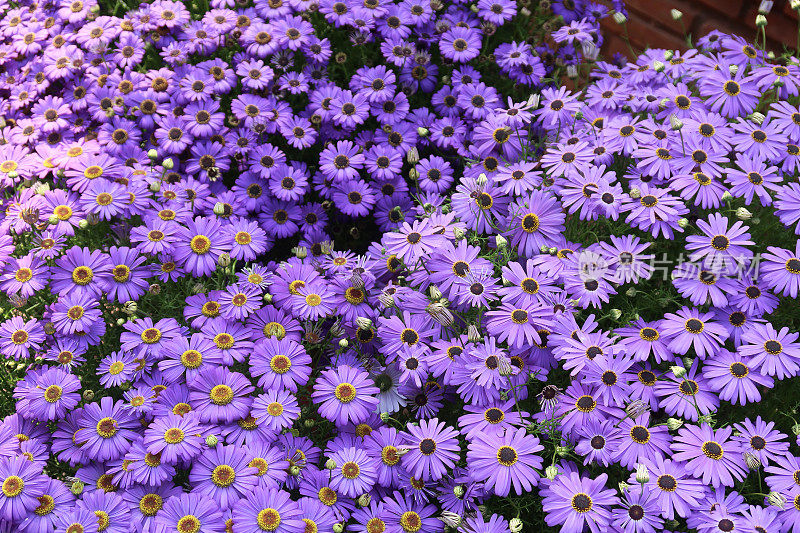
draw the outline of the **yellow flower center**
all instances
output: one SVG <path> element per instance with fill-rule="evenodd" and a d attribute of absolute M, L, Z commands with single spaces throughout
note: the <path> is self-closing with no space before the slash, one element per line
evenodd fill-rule
<path fill-rule="evenodd" d="M 210 397 L 212 402 L 217 405 L 226 405 L 230 403 L 233 399 L 234 395 L 233 390 L 229 386 L 222 384 L 214 386 L 210 393 Z"/>
<path fill-rule="evenodd" d="M 280 514 L 276 509 L 270 508 L 260 510 L 257 516 L 257 522 L 260 528 L 265 531 L 275 531 L 279 526 L 281 522 Z"/>

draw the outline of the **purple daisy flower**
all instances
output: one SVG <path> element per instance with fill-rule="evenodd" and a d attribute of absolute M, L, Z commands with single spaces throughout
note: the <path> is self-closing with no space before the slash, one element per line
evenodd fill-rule
<path fill-rule="evenodd" d="M 138 420 L 132 416 L 121 401 L 114 403 L 113 398 L 106 396 L 98 402 L 86 404 L 79 422 L 82 432 L 81 437 L 86 439 L 81 448 L 88 457 L 100 461 L 106 461 L 116 459 L 124 455 L 137 435 L 134 430 L 139 424 Z"/>
<path fill-rule="evenodd" d="M 402 456 L 402 463 L 408 472 L 416 478 L 426 481 L 435 481 L 442 478 L 446 474 L 448 469 L 454 466 L 459 457 L 459 446 L 456 438 L 459 433 L 434 417 L 429 420 L 421 420 L 418 426 L 409 425 L 406 432 L 402 436 L 406 444 L 404 445 L 409 451 Z"/>
<path fill-rule="evenodd" d="M 73 246 L 61 257 L 56 262 L 56 268 L 52 270 L 51 289 L 61 295 L 71 293 L 86 294 L 98 298 L 110 289 L 113 277 L 111 272 L 112 266 L 108 256 L 97 250 L 92 251 L 88 248 L 81 248 L 77 246 Z"/>
<path fill-rule="evenodd" d="M 229 250 L 230 246 L 225 242 L 222 224 L 216 218 L 204 217 L 199 217 L 187 222 L 187 228 L 182 227 L 176 234 L 175 244 L 173 250 L 175 260 L 180 261 L 186 269 L 198 276 L 204 276 L 212 273 L 216 270 L 218 261 L 221 254 Z"/>
<path fill-rule="evenodd" d="M 738 352 L 748 359 L 748 366 L 759 371 L 764 376 L 774 376 L 780 379 L 796 376 L 800 368 L 800 345 L 797 341 L 800 334 L 790 332 L 788 327 L 784 327 L 777 331 L 772 324 L 765 324 L 755 324 L 742 334 L 742 345 L 738 347 Z"/>
<path fill-rule="evenodd" d="M 339 425 L 344 425 L 350 422 L 358 423 L 366 419 L 371 412 L 378 406 L 378 400 L 376 395 L 380 392 L 366 372 L 347 365 L 341 365 L 336 369 L 330 369 L 323 371 L 316 382 L 311 397 L 319 404 L 319 414 Z"/>
<path fill-rule="evenodd" d="M 225 520 L 218 503 L 202 494 L 192 493 L 184 493 L 169 498 L 164 502 L 163 507 L 156 515 L 155 525 L 161 527 L 165 531 L 193 531 L 207 533 L 224 533 L 226 529 Z"/>
<path fill-rule="evenodd" d="M 198 374 L 194 380 L 189 384 L 191 392 L 189 398 L 194 408 L 198 410 L 201 422 L 230 422 L 248 415 L 252 401 L 249 395 L 253 392 L 254 388 L 245 376 L 222 367 L 213 367 L 206 372 Z"/>
<path fill-rule="evenodd" d="M 734 404 L 744 405 L 748 403 L 761 401 L 761 394 L 758 388 L 772 388 L 773 380 L 769 377 L 763 375 L 751 367 L 751 358 L 743 356 L 739 353 L 721 349 L 714 358 L 704 362 L 703 373 L 712 389 L 719 391 L 719 396 L 721 400 L 729 401 Z"/>
<path fill-rule="evenodd" d="M 353 447 L 347 447 L 334 452 L 329 456 L 338 466 L 332 471 L 331 488 L 348 497 L 355 498 L 370 491 L 377 477 L 377 466 L 374 459 L 365 450 Z"/>
<path fill-rule="evenodd" d="M 762 261 L 760 264 L 760 274 L 763 278 L 764 282 L 776 291 L 780 292 L 786 297 L 796 298 L 800 289 L 800 241 L 798 239 L 794 253 L 785 249 L 771 246 L 767 247 L 767 253 L 762 254 Z"/>
<path fill-rule="evenodd" d="M 60 368 L 52 368 L 37 376 L 35 387 L 28 391 L 25 414 L 34 419 L 51 421 L 61 419 L 80 402 L 80 394 L 81 384 L 78 377 Z"/>
<path fill-rule="evenodd" d="M 47 485 L 48 478 L 41 473 L 41 465 L 35 464 L 22 455 L 0 458 L 0 488 L 0 517 L 9 525 L 19 521 L 38 507 L 40 503 L 39 498 Z"/>
<path fill-rule="evenodd" d="M 255 398 L 252 405 L 251 414 L 259 421 L 259 425 L 262 425 L 276 432 L 283 430 L 284 428 L 291 427 L 292 423 L 300 417 L 300 410 L 298 406 L 297 400 L 291 392 L 285 390 L 268 389 L 265 393 Z"/>
<path fill-rule="evenodd" d="M 520 428 L 515 431 L 510 430 L 501 435 L 493 436 L 478 433 L 469 446 L 467 457 L 473 479 L 484 482 L 497 495 L 503 497 L 508 495 L 512 486 L 517 496 L 529 491 L 537 484 L 538 476 L 537 469 L 541 468 L 543 460 L 534 453 L 544 450 L 537 437 L 527 434 L 525 429 Z"/>
<path fill-rule="evenodd" d="M 587 478 L 573 471 L 559 475 L 540 491 L 543 496 L 543 508 L 545 512 L 545 522 L 550 526 L 560 525 L 563 533 L 580 533 L 587 527 L 594 532 L 607 529 L 611 521 L 612 515 L 608 508 L 616 505 L 619 501 L 612 490 L 604 489 L 608 476 L 604 473 L 593 479 Z"/>
<path fill-rule="evenodd" d="M 306 524 L 301 518 L 303 513 L 297 503 L 290 499 L 289 493 L 276 489 L 262 489 L 249 492 L 241 502 L 233 510 L 233 519 L 237 529 L 245 533 L 259 533 L 265 531 L 271 531 L 277 533 L 301 533 L 306 529 Z"/>
<path fill-rule="evenodd" d="M 712 320 L 714 313 L 701 313 L 695 308 L 682 307 L 677 313 L 669 313 L 665 314 L 661 327 L 663 333 L 670 342 L 669 347 L 673 352 L 685 354 L 691 346 L 699 358 L 704 359 L 709 355 L 715 355 L 729 335 L 726 329 Z"/>
<path fill-rule="evenodd" d="M 741 447 L 738 442 L 730 439 L 733 428 L 720 428 L 715 431 L 708 424 L 703 424 L 699 427 L 694 425 L 682 427 L 671 446 L 674 452 L 673 458 L 677 461 L 687 461 L 686 468 L 696 477 L 702 477 L 702 482 L 713 487 L 727 486 L 732 487 L 736 481 L 741 481 L 746 475 Z"/>
<path fill-rule="evenodd" d="M 192 463 L 192 467 L 189 477 L 193 493 L 212 498 L 220 507 L 223 511 L 234 509 L 238 501 L 252 493 L 256 486 L 256 476 L 257 468 L 249 466 L 250 458 L 246 451 L 238 446 L 219 446 L 206 450 Z"/>
<path fill-rule="evenodd" d="M 171 465 L 177 464 L 181 461 L 190 461 L 202 452 L 203 439 L 202 435 L 206 430 L 199 422 L 195 414 L 180 415 L 171 413 L 167 415 L 159 417 L 145 430 L 143 443 L 146 447 L 148 454 L 157 455 L 163 463 Z"/>

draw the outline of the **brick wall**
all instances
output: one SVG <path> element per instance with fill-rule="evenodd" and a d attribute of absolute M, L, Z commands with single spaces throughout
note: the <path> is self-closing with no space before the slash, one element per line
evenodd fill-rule
<path fill-rule="evenodd" d="M 635 52 L 639 53 L 646 48 L 687 49 L 685 34 L 691 35 L 694 41 L 715 29 L 728 33 L 734 33 L 752 41 L 756 35 L 755 21 L 760 0 L 625 0 L 630 17 L 626 25 L 629 40 Z M 772 10 L 766 17 L 768 21 L 767 30 L 767 48 L 779 53 L 787 47 L 794 49 L 797 45 L 798 20 L 796 12 L 789 7 L 789 0 L 775 0 Z M 624 28 L 608 17 L 602 23 L 605 40 L 602 52 L 605 57 L 618 52 L 630 58 L 631 53 L 622 36 Z M 682 22 L 672 20 L 670 9 L 677 9 L 683 12 Z"/>

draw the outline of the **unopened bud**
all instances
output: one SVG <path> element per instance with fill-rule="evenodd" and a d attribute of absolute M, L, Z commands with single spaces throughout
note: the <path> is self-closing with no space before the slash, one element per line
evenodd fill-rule
<path fill-rule="evenodd" d="M 683 425 L 683 421 L 679 419 L 673 418 L 668 418 L 666 424 L 669 430 L 674 431 L 678 429 Z"/>
<path fill-rule="evenodd" d="M 423 127 L 418 127 L 417 130 L 419 136 L 425 138 L 423 137 L 427 137 L 429 135 L 429 131 L 427 128 Z"/>
<path fill-rule="evenodd" d="M 755 23 L 757 27 L 764 27 L 767 25 L 767 21 L 766 17 L 762 14 L 758 14 L 756 17 Z"/>
<path fill-rule="evenodd" d="M 214 435 L 209 435 L 211 436 L 206 437 L 205 441 L 206 445 L 212 448 L 216 447 L 219 442 L 219 438 Z"/>
<path fill-rule="evenodd" d="M 158 157 L 158 151 L 155 149 L 149 149 L 147 153 L 149 159 L 154 160 Z"/>
<path fill-rule="evenodd" d="M 460 499 L 463 498 L 463 497 L 465 493 L 465 489 L 463 485 L 457 485 L 453 487 L 453 495 Z"/>
<path fill-rule="evenodd" d="M 304 420 L 304 426 L 309 429 L 314 427 L 315 425 L 315 420 L 313 419 L 308 419 Z"/>
<path fill-rule="evenodd" d="M 621 494 L 625 494 L 628 490 L 630 486 L 627 482 L 623 481 L 622 481 L 618 483 L 618 490 L 619 490 Z"/>
<path fill-rule="evenodd" d="M 378 295 L 378 299 L 381 304 L 388 308 L 395 306 L 395 301 L 392 295 L 386 292 L 382 292 Z"/>
<path fill-rule="evenodd" d="M 388 422 L 391 418 L 390 413 L 386 412 L 381 412 L 379 416 L 382 421 L 384 422 Z"/>
<path fill-rule="evenodd" d="M 224 268 L 228 267 L 231 264 L 232 260 L 231 256 L 226 252 L 224 252 L 219 256 L 218 260 L 218 264 Z"/>
<path fill-rule="evenodd" d="M 332 459 L 328 459 L 325 464 L 325 468 L 332 471 L 336 469 L 338 465 L 337 465 L 336 461 Z"/>
<path fill-rule="evenodd" d="M 621 310 L 616 308 L 612 308 L 609 312 L 609 316 L 610 315 L 612 319 L 617 320 L 622 316 L 622 312 Z"/>
<path fill-rule="evenodd" d="M 499 235 L 495 237 L 495 241 L 497 249 L 500 250 L 505 249 L 508 243 L 507 239 L 504 237 Z"/>
<path fill-rule="evenodd" d="M 455 227 L 454 229 L 453 227 L 453 233 L 456 241 L 459 241 L 465 238 L 466 234 L 466 232 L 463 228 L 459 227 Z"/>
<path fill-rule="evenodd" d="M 669 120 L 670 118 L 670 125 L 672 130 L 677 131 L 682 129 L 684 125 L 684 124 L 675 114 L 671 114 Z"/>
<path fill-rule="evenodd" d="M 636 468 L 636 474 L 635 478 L 638 484 L 645 484 L 650 481 L 650 477 L 649 472 L 645 464 L 638 464 Z"/>
<path fill-rule="evenodd" d="M 95 396 L 95 393 L 90 389 L 85 389 L 82 394 L 83 400 L 88 402 L 93 400 Z"/>
<path fill-rule="evenodd" d="M 686 370 L 683 366 L 673 365 L 674 366 L 670 366 L 670 370 L 676 378 L 680 379 L 683 378 L 686 374 Z"/>
<path fill-rule="evenodd" d="M 800 436 L 800 424 L 794 424 L 791 429 L 792 429 L 793 434 L 796 436 Z"/>
<path fill-rule="evenodd" d="M 89 226 L 89 222 L 85 219 L 81 219 L 78 223 L 78 227 L 81 229 L 85 229 Z"/>
<path fill-rule="evenodd" d="M 728 69 L 731 76 L 735 76 L 738 72 L 739 70 L 739 66 L 736 64 L 732 64 L 730 65 L 729 65 Z"/>
<path fill-rule="evenodd" d="M 674 53 L 676 53 L 672 50 L 665 50 L 664 54 L 663 56 L 666 61 L 670 61 L 674 56 Z"/>
<path fill-rule="evenodd" d="M 663 72 L 665 69 L 665 65 L 663 62 L 659 61 L 654 61 L 653 66 L 654 70 L 659 73 Z"/>
<path fill-rule="evenodd" d="M 362 494 L 358 499 L 358 505 L 362 507 L 366 507 L 370 505 L 371 500 L 371 496 L 368 494 Z"/>
<path fill-rule="evenodd" d="M 618 24 L 624 24 L 627 20 L 627 18 L 623 13 L 619 12 L 615 12 L 613 15 L 613 20 Z"/>
<path fill-rule="evenodd" d="M 736 210 L 736 215 L 738 219 L 744 221 L 748 220 L 752 218 L 752 213 L 747 209 L 743 207 L 741 207 Z"/>
<path fill-rule="evenodd" d="M 683 14 L 680 10 L 676 9 L 670 9 L 670 14 L 673 20 L 678 21 L 682 18 Z"/>
<path fill-rule="evenodd" d="M 166 158 L 162 163 L 163 168 L 169 170 L 173 169 L 174 167 L 174 163 L 172 159 L 173 158 Z"/>
<path fill-rule="evenodd" d="M 480 173 L 476 180 L 476 183 L 480 186 L 485 186 L 488 182 L 488 178 L 486 174 L 484 173 Z"/>
<path fill-rule="evenodd" d="M 566 457 L 569 453 L 570 452 L 570 448 L 565 446 L 560 446 L 560 445 L 555 447 L 555 452 L 558 456 L 562 457 Z"/>
<path fill-rule="evenodd" d="M 299 476 L 301 472 L 301 471 L 300 467 L 296 465 L 292 465 L 289 469 L 289 474 L 295 477 Z"/>
<path fill-rule="evenodd" d="M 545 468 L 545 477 L 547 477 L 547 479 L 552 480 L 557 476 L 559 472 L 557 467 L 555 465 L 551 465 Z"/>
<path fill-rule="evenodd" d="M 734 197 L 733 196 L 729 191 L 725 191 L 722 195 L 721 198 L 722 200 L 727 202 L 731 201 Z"/>
<path fill-rule="evenodd" d="M 523 531 L 523 523 L 521 519 L 514 517 L 509 522 L 509 528 L 512 533 L 519 533 Z"/>
<path fill-rule="evenodd" d="M 58 216 L 54 214 L 48 218 L 48 223 L 52 225 L 54 225 L 58 224 L 59 220 Z"/>
<path fill-rule="evenodd" d="M 348 340 L 343 338 L 344 339 L 340 339 L 338 344 L 341 349 L 347 349 L 349 345 L 349 344 Z"/>
<path fill-rule="evenodd" d="M 636 199 L 642 198 L 641 197 L 641 190 L 635 187 L 633 188 L 632 188 L 629 194 L 631 198 Z"/>
<path fill-rule="evenodd" d="M 688 219 L 684 218 L 680 218 L 677 222 L 678 226 L 681 228 L 686 228 L 689 224 L 689 223 Z"/>
<path fill-rule="evenodd" d="M 411 147 L 408 151 L 406 157 L 408 163 L 413 165 L 419 162 L 420 156 L 417 147 Z"/>
<path fill-rule="evenodd" d="M 81 494 L 83 492 L 85 485 L 82 481 L 78 480 L 75 480 L 71 485 L 70 487 L 70 491 L 73 495 L 77 496 Z"/>
<path fill-rule="evenodd" d="M 775 491 L 771 491 L 767 497 L 767 501 L 770 505 L 778 508 L 783 510 L 787 502 L 787 498 L 782 494 Z"/>
<path fill-rule="evenodd" d="M 371 319 L 364 317 L 357 317 L 355 321 L 359 329 L 369 329 L 372 327 L 373 323 Z"/>
<path fill-rule="evenodd" d="M 415 168 L 417 167 L 412 167 L 409 171 L 408 175 L 410 180 L 414 181 L 418 180 L 419 176 L 420 176 L 419 171 Z"/>
<path fill-rule="evenodd" d="M 637 292 L 637 291 L 635 287 L 631 287 L 625 292 L 626 296 L 627 296 L 631 298 L 636 296 Z"/>
<path fill-rule="evenodd" d="M 305 259 L 308 255 L 308 250 L 306 247 L 302 246 L 298 246 L 293 248 L 292 248 L 291 252 L 299 259 Z"/>
<path fill-rule="evenodd" d="M 760 469 L 761 465 L 760 461 L 753 453 L 749 452 L 744 452 L 743 456 L 747 465 L 751 470 L 756 471 Z"/>
<path fill-rule="evenodd" d="M 470 324 L 468 328 L 468 340 L 473 343 L 476 343 L 480 341 L 482 337 L 478 329 L 474 324 Z"/>
<path fill-rule="evenodd" d="M 218 216 L 221 216 L 225 214 L 226 208 L 225 210 L 225 205 L 221 202 L 216 202 L 213 208 L 213 213 Z"/>

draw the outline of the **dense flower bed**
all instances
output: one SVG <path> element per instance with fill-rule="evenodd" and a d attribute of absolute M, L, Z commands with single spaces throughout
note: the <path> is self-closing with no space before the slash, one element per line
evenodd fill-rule
<path fill-rule="evenodd" d="M 800 71 L 794 61 L 773 58 L 738 37 L 713 32 L 686 53 L 653 49 L 629 64 L 597 62 L 598 21 L 612 11 L 594 2 L 317 2 L 298 0 L 202 5 L 160 1 L 132 10 L 77 0 L 54 5 L 1 6 L 3 125 L 0 170 L 7 208 L 0 224 L 0 325 L 5 417 L 0 425 L 0 531 L 79 533 L 338 532 L 382 533 L 565 531 L 800 531 L 800 467 L 792 422 L 800 360 L 796 300 L 800 282 L 800 188 L 797 184 L 800 135 Z M 557 84 L 564 76 L 586 87 L 576 93 Z"/>

